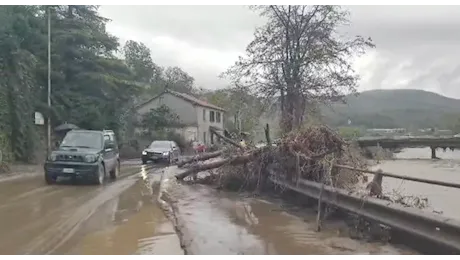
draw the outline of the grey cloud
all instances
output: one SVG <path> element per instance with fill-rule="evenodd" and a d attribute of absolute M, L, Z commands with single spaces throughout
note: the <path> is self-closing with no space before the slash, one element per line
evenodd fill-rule
<path fill-rule="evenodd" d="M 261 23 L 261 19 L 254 13 L 245 6 L 122 6 L 104 6 L 100 8 L 102 14 L 114 20 L 114 22 L 128 26 L 152 35 L 167 35 L 184 40 L 199 47 L 217 48 L 222 49 L 240 50 L 244 48 L 253 35 L 255 26 Z"/>
<path fill-rule="evenodd" d="M 357 34 L 371 37 L 376 45 L 376 59 L 365 74 L 371 73 L 369 80 L 363 82 L 363 89 L 389 87 L 400 77 L 408 83 L 397 87 L 428 89 L 435 89 L 442 94 L 460 98 L 460 91 L 457 90 L 460 83 L 460 46 L 460 6 L 347 6 L 351 13 L 351 25 L 343 30 L 348 34 L 353 35 Z M 197 47 L 218 50 L 223 52 L 234 51 L 243 52 L 246 46 L 251 40 L 255 27 L 264 21 L 245 6 L 102 6 L 101 10 L 102 14 L 112 19 L 114 24 L 135 30 L 141 33 L 140 38 L 151 47 L 154 58 L 161 65 L 181 65 L 183 59 L 173 53 L 162 53 L 148 43 L 153 37 L 164 35 L 179 39 Z M 221 71 L 213 67 L 203 67 L 198 64 L 189 71 L 203 87 L 214 88 L 225 84 L 216 77 Z"/>

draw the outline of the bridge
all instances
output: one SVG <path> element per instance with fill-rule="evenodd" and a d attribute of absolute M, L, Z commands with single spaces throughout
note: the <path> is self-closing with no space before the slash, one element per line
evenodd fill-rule
<path fill-rule="evenodd" d="M 410 136 L 397 136 L 393 137 L 362 137 L 357 140 L 358 145 L 363 148 L 368 147 L 374 147 L 378 146 L 387 149 L 405 148 L 426 147 L 431 147 L 431 157 L 436 160 L 436 149 L 440 148 L 443 149 L 460 149 L 460 137 L 451 137 L 453 136 L 446 137 L 424 136 L 418 136 L 414 137 Z"/>

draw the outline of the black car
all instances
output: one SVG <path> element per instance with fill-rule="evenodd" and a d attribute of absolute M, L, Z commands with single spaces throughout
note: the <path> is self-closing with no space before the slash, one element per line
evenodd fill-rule
<path fill-rule="evenodd" d="M 120 170 L 120 165 L 119 152 L 114 132 L 109 130 L 100 131 L 84 130 L 72 130 L 66 134 L 58 149 L 52 152 L 48 157 L 44 165 L 45 179 L 48 184 L 56 183 L 58 177 L 65 177 L 70 178 L 75 181 L 78 180 L 88 181 L 99 185 L 103 184 L 108 174 L 113 180 L 118 177 Z"/>
<path fill-rule="evenodd" d="M 177 144 L 173 141 L 165 140 L 158 140 L 152 142 L 147 148 L 143 150 L 141 159 L 143 164 L 146 164 L 149 160 L 155 162 L 162 161 L 171 164 L 174 162 L 179 160 L 180 155 L 181 151 Z"/>

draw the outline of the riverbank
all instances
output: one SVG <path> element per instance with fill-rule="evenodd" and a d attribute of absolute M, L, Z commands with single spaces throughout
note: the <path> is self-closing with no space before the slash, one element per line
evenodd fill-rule
<path fill-rule="evenodd" d="M 271 196 L 263 197 L 255 197 L 247 195 L 217 190 L 205 185 L 184 185 L 176 182 L 173 176 L 177 170 L 176 166 L 165 168 L 164 176 L 161 183 L 160 202 L 175 226 L 181 241 L 181 245 L 187 254 L 342 254 L 417 254 L 412 250 L 380 241 L 370 242 L 351 238 L 347 225 L 343 220 L 337 219 L 325 220 L 321 233 L 316 231 L 316 212 L 310 208 L 287 203 L 284 199 Z"/>

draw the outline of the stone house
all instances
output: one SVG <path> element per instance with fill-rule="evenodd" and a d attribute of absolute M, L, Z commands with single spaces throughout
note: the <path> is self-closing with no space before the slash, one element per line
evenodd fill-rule
<path fill-rule="evenodd" d="M 223 132 L 223 122 L 225 110 L 219 107 L 202 100 L 196 98 L 191 95 L 170 90 L 165 90 L 165 91 L 141 104 L 136 107 L 136 111 L 139 117 L 150 111 L 163 105 L 169 107 L 172 111 L 178 115 L 183 126 L 174 130 L 179 133 L 188 141 L 198 141 L 209 145 L 215 142 L 216 138 L 215 136 L 211 134 L 209 129 L 211 126 Z"/>

